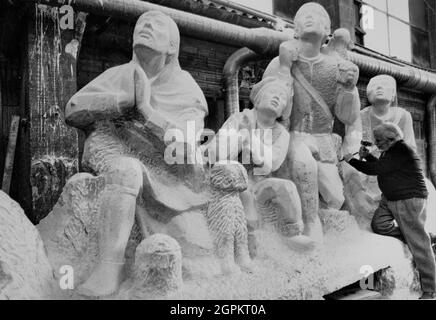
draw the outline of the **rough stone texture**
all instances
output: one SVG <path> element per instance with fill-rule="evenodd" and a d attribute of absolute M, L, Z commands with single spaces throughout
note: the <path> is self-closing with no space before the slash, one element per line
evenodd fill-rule
<path fill-rule="evenodd" d="M 53 298 L 55 290 L 54 283 L 53 272 L 45 252 L 43 243 L 36 229 L 27 218 L 20 206 L 1 190 L 0 192 L 0 300 L 7 299 L 46 299 Z"/>
<path fill-rule="evenodd" d="M 99 257 L 99 244 L 98 231 L 100 227 L 101 220 L 99 216 L 100 196 L 106 184 L 104 177 L 97 177 L 87 173 L 79 173 L 72 177 L 66 184 L 62 194 L 52 211 L 38 226 L 42 238 L 47 249 L 49 259 L 55 270 L 59 270 L 61 265 L 70 265 L 74 268 L 76 285 L 82 283 L 90 274 Z M 210 276 L 219 272 L 219 266 L 213 255 L 213 246 L 204 215 L 200 210 L 185 212 L 173 218 L 167 223 L 160 222 L 147 214 L 144 204 L 138 201 L 136 212 L 137 220 L 132 230 L 125 254 L 126 261 L 124 273 L 127 277 L 131 275 L 135 259 L 135 249 L 142 239 L 156 233 L 161 233 L 169 235 L 178 241 L 182 249 L 183 257 L 183 271 L 187 277 L 194 276 Z"/>
<path fill-rule="evenodd" d="M 32 187 L 32 195 L 33 203 L 32 217 L 36 224 L 47 215 L 56 203 L 60 195 L 67 180 L 78 171 L 78 163 L 77 159 L 73 160 L 61 157 L 56 157 L 46 156 L 32 162 L 30 182 Z"/>
<path fill-rule="evenodd" d="M 181 249 L 178 243 L 172 238 L 163 234 L 154 234 L 141 242 L 136 250 L 134 272 L 134 286 L 129 293 L 131 298 L 141 298 L 148 297 L 152 298 L 174 297 L 181 288 L 183 284 L 182 277 L 182 258 Z"/>
<path fill-rule="evenodd" d="M 59 277 L 58 269 L 63 265 L 71 265 L 74 270 L 75 285 L 83 282 L 90 274 L 99 256 L 99 231 L 101 220 L 99 214 L 100 196 L 106 184 L 104 177 L 96 177 L 86 173 L 78 173 L 67 182 L 57 203 L 50 214 L 37 226 L 45 245 L 50 262 L 56 272 L 54 276 Z M 135 256 L 135 250 L 142 238 L 139 226 L 135 224 L 131 232 L 125 255 L 126 260 L 125 269 L 125 275 L 131 274 Z"/>
<path fill-rule="evenodd" d="M 277 231 L 282 235 L 292 237 L 302 233 L 304 226 L 302 215 L 299 195 L 295 184 L 289 180 L 274 178 L 268 178 L 259 182 L 254 185 L 254 191 L 256 202 L 256 209 L 263 224 L 269 224 L 274 225 Z"/>
<path fill-rule="evenodd" d="M 229 275 L 220 275 L 219 261 L 213 257 L 213 246 L 203 214 L 199 212 L 185 213 L 174 218 L 167 224 L 160 223 L 149 217 L 144 222 L 148 233 L 145 238 L 150 239 L 151 232 L 167 232 L 177 235 L 177 241 L 181 247 L 183 266 L 183 287 L 167 295 L 155 294 L 144 286 L 144 279 L 138 281 L 134 276 L 135 272 L 126 272 L 127 279 L 123 284 L 118 294 L 111 296 L 112 299 L 320 299 L 326 295 L 362 279 L 360 270 L 363 265 L 369 265 L 376 271 L 391 267 L 390 276 L 385 278 L 382 283 L 382 292 L 404 299 L 411 298 L 411 288 L 417 290 L 417 279 L 412 267 L 410 251 L 399 241 L 389 237 L 382 237 L 358 228 L 356 221 L 345 211 L 321 210 L 320 214 L 325 233 L 324 244 L 309 251 L 294 250 L 291 241 L 267 226 L 253 231 L 257 244 L 257 256 L 252 260 L 251 273 L 236 273 Z M 91 204 L 97 202 L 95 198 L 104 185 L 99 179 L 86 174 L 80 174 L 67 183 L 65 190 L 53 212 L 42 223 L 40 228 L 52 265 L 69 264 L 75 267 L 77 283 L 86 277 L 96 258 L 97 239 L 95 237 L 95 211 Z M 143 255 L 146 241 L 136 251 L 136 247 L 143 237 L 136 225 L 126 252 L 126 256 L 128 268 L 138 271 L 145 271 L 148 262 Z M 88 218 L 79 215 L 86 209 L 90 211 Z M 84 298 L 73 294 L 69 298 L 76 299 Z M 95 188 L 85 192 L 85 185 Z M 75 194 L 76 200 L 72 202 L 71 194 Z M 134 262 L 135 249 L 138 261 Z"/>
<path fill-rule="evenodd" d="M 205 278 L 219 274 L 220 270 L 219 264 L 214 254 L 214 250 L 212 238 L 207 225 L 204 210 L 198 210 L 185 212 L 173 218 L 167 223 L 161 222 L 148 215 L 146 209 L 142 206 L 137 206 L 137 210 L 136 214 L 140 228 L 145 237 L 155 233 L 161 233 L 166 234 L 176 239 L 181 247 L 183 259 L 183 276 L 189 278 Z"/>
<path fill-rule="evenodd" d="M 325 234 L 324 244 L 311 251 L 302 252 L 291 250 L 281 236 L 271 230 L 255 230 L 258 243 L 258 254 L 253 261 L 253 273 L 216 277 L 207 280 L 207 284 L 191 281 L 185 281 L 182 299 L 321 299 L 325 295 L 360 280 L 363 276 L 360 272 L 361 266 L 368 265 L 376 271 L 390 266 L 395 274 L 395 288 L 394 293 L 399 292 L 404 299 L 404 292 L 410 293 L 411 288 L 416 285 L 416 281 L 408 252 L 404 245 L 396 239 L 376 235 L 356 228 L 355 223 L 351 217 L 346 224 L 351 229 L 345 229 L 341 226 L 333 226 Z M 347 212 L 340 212 L 339 214 L 350 216 Z M 323 212 L 322 217 L 327 213 Z"/>
<path fill-rule="evenodd" d="M 350 215 L 347 211 L 337 210 L 321 209 L 319 213 L 323 226 L 324 233 L 337 233 L 339 234 L 348 232 L 349 233 L 356 233 L 356 234 L 360 231 L 357 223 L 354 217 Z"/>
<path fill-rule="evenodd" d="M 68 181 L 57 203 L 50 214 L 38 224 L 38 229 L 45 244 L 50 261 L 55 270 L 59 270 L 60 266 L 65 265 L 70 265 L 74 268 L 75 282 L 80 283 L 89 275 L 98 256 L 98 247 L 97 236 L 99 217 L 97 208 L 99 204 L 98 199 L 99 192 L 103 190 L 105 184 L 104 179 L 96 178 L 89 174 L 80 173 L 74 176 Z"/>
<path fill-rule="evenodd" d="M 213 236 L 215 252 L 220 260 L 223 273 L 231 273 L 235 271 L 239 271 L 235 264 L 235 262 L 242 268 L 247 268 L 250 263 L 248 247 L 248 237 L 247 224 L 244 209 L 239 194 L 248 188 L 248 178 L 246 170 L 239 162 L 227 164 L 215 164 L 211 172 L 212 198 L 209 203 L 206 215 L 209 228 Z"/>

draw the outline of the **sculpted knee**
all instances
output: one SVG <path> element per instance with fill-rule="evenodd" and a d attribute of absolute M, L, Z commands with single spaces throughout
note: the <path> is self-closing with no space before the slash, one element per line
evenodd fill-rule
<path fill-rule="evenodd" d="M 281 197 L 284 198 L 285 204 L 285 208 L 288 208 L 289 213 L 288 218 L 290 218 L 295 221 L 300 221 L 302 218 L 302 212 L 300 194 L 299 196 L 298 190 L 294 182 L 293 182 L 289 180 L 282 180 L 283 188 L 283 189 L 287 191 L 284 193 L 286 194 Z"/>
<path fill-rule="evenodd" d="M 306 168 L 306 170 L 316 170 L 317 168 L 317 162 L 308 146 L 307 146 L 303 143 L 296 143 L 294 146 L 294 161 L 296 166 Z"/>
<path fill-rule="evenodd" d="M 110 170 L 106 174 L 108 183 L 120 185 L 133 190 L 138 193 L 142 186 L 143 182 L 143 172 L 141 163 L 137 159 L 131 158 L 117 158 L 111 165 Z"/>
<path fill-rule="evenodd" d="M 317 180 L 318 171 L 318 167 L 317 162 L 313 156 L 310 150 L 304 143 L 300 142 L 295 142 L 291 144 L 292 150 L 289 158 L 291 162 L 290 164 L 292 169 L 292 175 L 296 180 L 297 183 L 302 178 L 306 179 Z"/>

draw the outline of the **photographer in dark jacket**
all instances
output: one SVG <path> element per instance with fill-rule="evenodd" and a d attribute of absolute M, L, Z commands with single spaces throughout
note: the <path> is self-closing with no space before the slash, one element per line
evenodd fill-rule
<path fill-rule="evenodd" d="M 368 175 L 376 175 L 382 195 L 382 199 L 379 206 L 375 212 L 371 225 L 373 231 L 377 234 L 396 237 L 407 244 L 413 256 L 421 278 L 421 288 L 423 293 L 420 299 L 434 299 L 436 287 L 435 259 L 431 245 L 431 240 L 424 227 L 426 218 L 426 205 L 428 193 L 426 187 L 419 157 L 413 149 L 402 140 L 403 134 L 401 130 L 397 125 L 388 122 L 376 127 L 373 132 L 375 144 L 382 153 L 379 159 L 371 155 L 365 147 L 361 148 L 359 154 L 364 161 L 356 159 L 350 154 L 344 155 L 344 160 L 359 171 Z M 397 222 L 398 226 L 395 225 L 394 220 Z"/>

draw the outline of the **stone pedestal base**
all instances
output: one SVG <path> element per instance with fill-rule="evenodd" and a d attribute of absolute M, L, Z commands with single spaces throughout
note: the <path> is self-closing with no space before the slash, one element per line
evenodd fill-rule
<path fill-rule="evenodd" d="M 221 275 L 218 261 L 213 255 L 213 246 L 202 211 L 187 212 L 173 218 L 167 223 L 160 222 L 148 216 L 145 210 L 140 204 L 137 209 L 137 221 L 132 231 L 126 254 L 125 281 L 117 294 L 110 297 L 112 299 L 153 299 L 166 297 L 151 296 L 147 290 L 138 290 L 133 271 L 142 268 L 135 261 L 138 245 L 143 239 L 157 233 L 167 234 L 177 241 L 180 246 L 182 257 L 182 272 L 183 284 L 177 291 L 176 299 L 321 299 L 326 295 L 361 280 L 369 272 L 374 272 L 390 267 L 390 273 L 383 283 L 384 292 L 395 294 L 399 289 L 409 293 L 410 288 L 418 288 L 412 266 L 410 252 L 401 242 L 395 239 L 376 235 L 368 231 L 360 229 L 354 217 L 346 211 L 328 210 L 321 210 L 320 215 L 325 235 L 323 244 L 309 250 L 296 250 L 291 238 L 282 237 L 272 228 L 265 226 L 253 231 L 257 244 L 257 254 L 253 259 L 251 272 L 244 272 L 228 275 Z M 101 220 L 98 215 L 99 194 L 104 187 L 104 180 L 87 174 L 78 174 L 67 183 L 61 197 L 51 213 L 38 227 L 47 250 L 49 259 L 55 271 L 59 270 L 59 266 L 67 264 L 73 266 L 75 273 L 75 282 L 77 286 L 88 277 L 98 257 L 98 227 Z M 68 298 L 82 298 L 73 292 Z"/>

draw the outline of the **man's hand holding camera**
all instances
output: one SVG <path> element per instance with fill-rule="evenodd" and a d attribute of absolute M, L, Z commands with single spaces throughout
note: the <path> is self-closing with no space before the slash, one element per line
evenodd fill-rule
<path fill-rule="evenodd" d="M 360 159 L 365 159 L 368 155 L 369 157 L 370 152 L 369 149 L 362 145 L 359 150 L 359 155 Z"/>
<path fill-rule="evenodd" d="M 353 153 L 355 154 L 349 153 L 345 155 L 344 154 L 343 160 L 347 162 L 348 162 L 357 154 L 359 154 L 360 160 L 365 159 L 369 156 L 371 152 L 370 151 L 367 147 L 372 146 L 372 143 L 367 141 L 361 141 L 361 146 L 358 153 Z"/>

